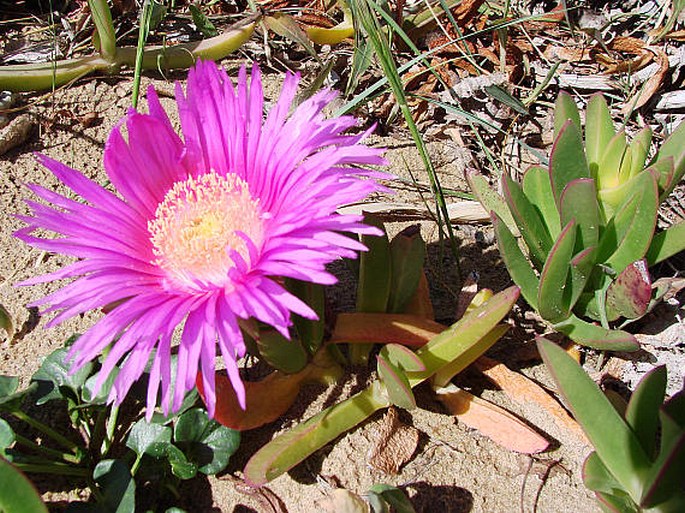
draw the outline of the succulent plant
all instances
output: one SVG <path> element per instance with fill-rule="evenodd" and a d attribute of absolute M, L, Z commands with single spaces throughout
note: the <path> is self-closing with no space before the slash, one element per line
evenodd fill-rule
<path fill-rule="evenodd" d="M 556 102 L 554 125 L 555 139 L 547 167 L 534 165 L 525 172 L 521 184 L 504 175 L 503 186 L 504 198 L 495 193 L 482 175 L 471 173 L 466 176 L 478 198 L 491 213 L 501 255 L 511 275 L 527 302 L 553 327 L 580 344 L 603 349 L 634 350 L 638 346 L 632 334 L 611 327 L 611 323 L 620 319 L 633 320 L 645 314 L 654 300 L 648 267 L 685 249 L 685 223 L 681 222 L 655 235 L 658 205 L 669 195 L 685 173 L 685 124 L 681 124 L 661 146 L 654 156 L 648 159 L 653 132 L 646 126 L 629 143 L 624 130 L 616 131 L 604 97 L 596 94 L 589 101 L 585 118 L 584 140 L 578 108 L 569 94 L 561 93 Z"/>
<path fill-rule="evenodd" d="M 665 513 L 685 511 L 685 484 L 683 480 L 685 469 L 685 390 L 681 390 L 665 401 L 667 374 L 665 367 L 656 367 L 642 379 L 627 404 L 618 395 L 611 401 L 563 349 L 544 339 L 539 339 L 538 347 L 543 358 L 567 403 L 595 449 L 586 459 L 583 469 L 583 479 L 586 486 L 595 493 L 603 511 L 622 513 L 652 512 Z"/>

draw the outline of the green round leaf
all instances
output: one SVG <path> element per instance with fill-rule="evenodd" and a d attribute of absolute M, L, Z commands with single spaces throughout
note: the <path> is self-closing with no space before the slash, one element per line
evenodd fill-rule
<path fill-rule="evenodd" d="M 68 350 L 64 348 L 55 351 L 46 357 L 38 371 L 33 375 L 32 380 L 38 382 L 38 399 L 35 404 L 41 405 L 53 399 L 65 399 L 62 389 L 65 388 L 73 391 L 78 396 L 79 390 L 85 383 L 93 368 L 92 364 L 88 363 L 76 372 L 69 375 L 70 364 L 66 361 Z"/>
<path fill-rule="evenodd" d="M 188 460 L 196 464 L 200 472 L 207 474 L 214 474 L 224 469 L 228 463 L 231 455 L 237 450 L 240 439 L 239 432 L 221 425 L 217 422 L 208 418 L 206 411 L 200 408 L 194 408 L 180 416 L 174 427 L 174 441 L 183 451 Z"/>
<path fill-rule="evenodd" d="M 171 438 L 171 428 L 163 425 L 153 423 L 149 423 L 143 418 L 134 424 L 129 434 L 126 442 L 126 446 L 133 450 L 138 455 L 147 454 L 154 457 L 162 457 L 165 453 L 167 444 L 169 445 Z"/>
<path fill-rule="evenodd" d="M 0 418 L 0 456 L 6 456 L 5 450 L 13 444 L 15 440 L 15 434 L 13 430 L 9 424 L 4 420 Z"/>
<path fill-rule="evenodd" d="M 101 489 L 101 498 L 98 504 L 100 511 L 104 511 L 116 513 L 135 513 L 135 483 L 131 475 L 130 470 L 126 464 L 119 460 L 103 460 L 98 463 L 93 472 L 93 478 Z"/>
<path fill-rule="evenodd" d="M 15 393 L 18 387 L 19 381 L 18 377 L 4 375 L 0 375 L 0 398 L 6 397 Z"/>
<path fill-rule="evenodd" d="M 0 510 L 4 513 L 47 513 L 48 510 L 30 481 L 18 470 L 8 462 L 0 457 Z"/>
<path fill-rule="evenodd" d="M 197 466 L 188 460 L 183 452 L 177 447 L 171 444 L 168 444 L 165 449 L 166 455 L 171 466 L 172 472 L 175 476 L 181 479 L 192 479 L 197 473 Z"/>

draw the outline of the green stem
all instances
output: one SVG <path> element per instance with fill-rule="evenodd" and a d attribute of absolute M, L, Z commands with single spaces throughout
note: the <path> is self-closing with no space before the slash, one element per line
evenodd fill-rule
<path fill-rule="evenodd" d="M 88 469 L 60 463 L 47 464 L 15 463 L 14 464 L 20 471 L 31 473 L 42 473 L 87 478 L 90 474 Z"/>
<path fill-rule="evenodd" d="M 24 446 L 36 452 L 46 456 L 55 457 L 68 463 L 76 464 L 80 463 L 81 458 L 72 454 L 66 453 L 40 445 L 29 439 L 17 434 L 15 434 L 16 443 Z"/>
<path fill-rule="evenodd" d="M 111 406 L 110 414 L 107 420 L 105 432 L 105 436 L 101 448 L 101 453 L 103 457 L 108 453 L 111 446 L 113 442 L 114 434 L 117 424 L 119 410 L 119 406 Z"/>
<path fill-rule="evenodd" d="M 16 410 L 11 412 L 16 418 L 26 423 L 35 429 L 40 431 L 51 438 L 56 442 L 65 448 L 76 453 L 80 447 L 78 445 L 57 432 L 45 424 L 30 417 L 21 410 Z"/>

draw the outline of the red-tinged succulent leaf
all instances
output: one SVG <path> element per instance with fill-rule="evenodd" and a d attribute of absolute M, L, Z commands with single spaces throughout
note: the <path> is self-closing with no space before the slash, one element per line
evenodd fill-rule
<path fill-rule="evenodd" d="M 639 349 L 639 345 L 635 337 L 631 334 L 621 330 L 616 330 L 606 329 L 601 326 L 584 321 L 572 314 L 566 319 L 558 323 L 554 324 L 554 328 L 558 331 L 566 335 L 578 344 L 589 347 L 602 350 L 621 351 L 634 351 Z"/>
<path fill-rule="evenodd" d="M 614 135 L 605 149 L 599 163 L 596 179 L 598 189 L 610 189 L 620 185 L 621 181 L 620 171 L 627 154 L 627 139 L 625 133 L 622 131 Z"/>
<path fill-rule="evenodd" d="M 537 297 L 539 285 L 539 280 L 531 264 L 525 257 L 512 233 L 503 221 L 494 213 L 492 213 L 492 221 L 496 236 L 500 253 L 513 280 L 520 288 L 521 293 L 525 299 L 533 308 L 537 309 L 538 302 Z"/>
<path fill-rule="evenodd" d="M 561 347 L 543 338 L 539 338 L 537 342 L 539 351 L 557 386 L 578 421 L 584 430 L 602 462 L 620 485 L 626 491 L 634 498 L 639 497 L 642 492 L 642 485 L 637 477 L 650 467 L 650 460 L 633 431 L 615 409 L 596 384 L 592 381 L 579 364 L 572 359 Z"/>
<path fill-rule="evenodd" d="M 569 308 L 573 309 L 584 290 L 594 267 L 596 251 L 596 246 L 592 246 L 585 249 L 573 257 L 571 261 L 570 272 L 567 282 L 567 291 Z"/>
<path fill-rule="evenodd" d="M 563 229 L 549 253 L 541 274 L 538 295 L 538 311 L 543 318 L 553 323 L 559 322 L 568 317 L 571 311 L 570 296 L 566 291 L 567 276 L 569 275 L 575 244 L 577 228 L 575 221 L 571 220 Z"/>
<path fill-rule="evenodd" d="M 391 271 L 391 284 L 387 307 L 387 313 L 404 313 L 407 306 L 416 292 L 422 275 L 425 257 L 425 243 L 422 239 L 418 225 L 412 225 L 396 235 L 390 243 Z"/>
<path fill-rule="evenodd" d="M 607 290 L 606 303 L 607 319 L 612 321 L 622 317 L 629 319 L 636 319 L 645 314 L 650 303 L 652 292 L 652 283 L 647 267 L 647 260 L 641 259 L 629 265 L 616 277 Z"/>
<path fill-rule="evenodd" d="M 604 96 L 600 94 L 594 94 L 588 102 L 585 123 L 585 141 L 588 163 L 593 172 L 593 177 L 597 170 L 600 161 L 610 141 L 615 133 L 613 122 L 608 108 Z"/>
<path fill-rule="evenodd" d="M 542 217 L 549 233 L 552 239 L 556 239 L 561 229 L 560 216 L 554 198 L 548 169 L 540 166 L 531 166 L 524 174 L 522 182 L 523 191 L 526 196 L 538 211 Z"/>
<path fill-rule="evenodd" d="M 632 153 L 632 160 L 630 174 L 631 178 L 642 172 L 645 168 L 646 161 L 650 148 L 653 133 L 651 128 L 648 126 L 644 126 L 633 139 L 630 145 Z"/>
<path fill-rule="evenodd" d="M 217 372 L 215 376 L 216 396 L 216 403 L 215 420 L 225 426 L 235 430 L 244 431 L 256 428 L 275 421 L 289 409 L 296 399 L 304 380 L 307 376 L 307 371 L 289 375 L 276 371 L 259 381 L 245 382 L 246 402 L 246 410 L 240 408 L 234 388 L 225 372 Z M 196 382 L 200 394 L 204 401 L 204 391 L 201 377 L 199 373 Z"/>
<path fill-rule="evenodd" d="M 624 492 L 619 484 L 602 462 L 597 453 L 593 451 L 585 460 L 582 470 L 583 483 L 591 491 L 612 494 Z"/>
<path fill-rule="evenodd" d="M 402 345 L 390 343 L 383 346 L 380 353 L 385 359 L 393 365 L 401 368 L 407 371 L 418 372 L 425 370 L 425 366 L 421 359 L 410 349 Z"/>
<path fill-rule="evenodd" d="M 665 366 L 661 366 L 654 369 L 644 376 L 630 398 L 625 414 L 625 419 L 635 433 L 647 455 L 651 458 L 655 455 L 659 422 L 659 410 L 664 400 L 667 382 L 667 374 Z"/>
<path fill-rule="evenodd" d="M 649 265 L 651 266 L 664 260 L 684 250 L 685 250 L 685 219 L 671 226 L 667 229 L 656 234 L 653 238 L 646 256 Z"/>
<path fill-rule="evenodd" d="M 544 262 L 551 247 L 553 242 L 545 224 L 538 211 L 525 195 L 520 185 L 507 175 L 504 176 L 504 192 L 507 203 L 522 236 L 525 241 L 529 251 L 531 259 L 537 267 L 541 266 Z"/>
<path fill-rule="evenodd" d="M 416 316 L 430 320 L 434 320 L 435 316 L 433 306 L 430 297 L 429 285 L 424 271 L 422 272 L 415 293 L 405 307 L 402 313 Z"/>
<path fill-rule="evenodd" d="M 416 402 L 410 385 L 407 378 L 402 369 L 386 360 L 382 355 L 378 355 L 377 360 L 377 370 L 381 381 L 385 387 L 391 403 L 399 407 L 409 410 L 416 408 Z"/>
<path fill-rule="evenodd" d="M 655 229 L 658 204 L 658 191 L 655 177 L 652 173 L 646 172 L 639 175 L 629 182 L 632 190 L 630 195 L 617 210 L 600 237 L 598 248 L 597 262 L 606 264 L 618 273 L 631 263 L 644 257 L 650 245 Z"/>
<path fill-rule="evenodd" d="M 581 126 L 580 114 L 576 104 L 572 96 L 568 93 L 562 90 L 557 97 L 555 104 L 554 115 L 554 137 L 556 140 L 566 123 L 571 120 L 580 131 Z"/>
<path fill-rule="evenodd" d="M 647 170 L 656 174 L 659 190 L 661 195 L 660 198 L 660 202 L 664 200 L 663 191 L 669 189 L 673 181 L 675 171 L 673 157 L 667 157 L 660 160 L 651 165 Z"/>
<path fill-rule="evenodd" d="M 264 330 L 256 340 L 256 344 L 262 358 L 273 368 L 284 372 L 290 374 L 301 371 L 307 364 L 308 358 L 308 354 L 298 339 L 290 340 L 274 330 Z"/>
<path fill-rule="evenodd" d="M 597 244 L 599 237 L 600 214 L 597 200 L 595 183 L 593 179 L 581 178 L 572 181 L 567 185 L 562 194 L 560 206 L 560 218 L 562 226 L 566 226 L 571 220 L 575 220 L 577 227 L 576 241 L 574 253 L 580 252 L 584 249 Z"/>
<path fill-rule="evenodd" d="M 680 123 L 671 135 L 664 142 L 650 164 L 650 166 L 659 161 L 665 158 L 672 157 L 674 162 L 674 175 L 672 180 L 668 187 L 662 191 L 661 198 L 664 199 L 671 193 L 673 189 L 685 174 L 685 123 Z"/>
<path fill-rule="evenodd" d="M 404 314 L 365 313 L 356 312 L 339 314 L 337 318 L 334 330 L 331 339 L 332 343 L 394 343 L 414 347 L 421 347 L 438 334 L 445 330 L 445 326 L 434 321 L 413 315 Z"/>
<path fill-rule="evenodd" d="M 469 185 L 479 201 L 484 207 L 486 211 L 495 213 L 515 236 L 519 236 L 518 228 L 513 218 L 508 206 L 502 197 L 491 188 L 486 178 L 472 169 L 467 169 L 465 175 Z"/>
<path fill-rule="evenodd" d="M 572 122 L 568 120 L 561 130 L 555 141 L 550 157 L 550 163 L 549 165 L 552 188 L 557 205 L 560 205 L 561 194 L 567 184 L 573 180 L 580 178 L 591 178 L 586 158 L 580 131 L 580 129 Z"/>
<path fill-rule="evenodd" d="M 473 395 L 451 384 L 446 387 L 435 389 L 436 396 L 446 409 L 460 421 L 508 449 L 519 453 L 530 454 L 541 452 L 548 448 L 549 442 L 517 417 L 497 405 Z"/>
<path fill-rule="evenodd" d="M 248 462 L 244 470 L 245 480 L 250 486 L 259 487 L 274 479 L 302 461 L 314 452 L 366 419 L 379 409 L 389 406 L 389 401 L 380 382 L 374 382 L 369 388 L 342 402 L 336 404 L 279 435 L 255 453 Z"/>

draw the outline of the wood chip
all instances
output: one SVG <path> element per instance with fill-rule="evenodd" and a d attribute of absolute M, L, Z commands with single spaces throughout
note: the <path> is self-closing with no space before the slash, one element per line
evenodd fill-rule
<path fill-rule="evenodd" d="M 376 435 L 368 457 L 370 465 L 379 470 L 388 474 L 397 474 L 402 466 L 410 460 L 418 445 L 419 433 L 416 428 L 404 424 L 399 420 L 396 408 L 390 407 L 387 412 Z"/>
<path fill-rule="evenodd" d="M 649 48 L 654 54 L 659 67 L 656 73 L 651 76 L 646 82 L 638 94 L 634 99 L 627 102 L 621 110 L 622 114 L 627 114 L 634 110 L 636 110 L 648 103 L 662 85 L 669 69 L 669 59 L 665 52 L 659 48 Z"/>
<path fill-rule="evenodd" d="M 23 114 L 13 119 L 7 126 L 0 130 L 0 155 L 3 155 L 10 150 L 20 145 L 25 142 L 34 124 L 34 122 L 31 116 L 27 114 Z"/>

